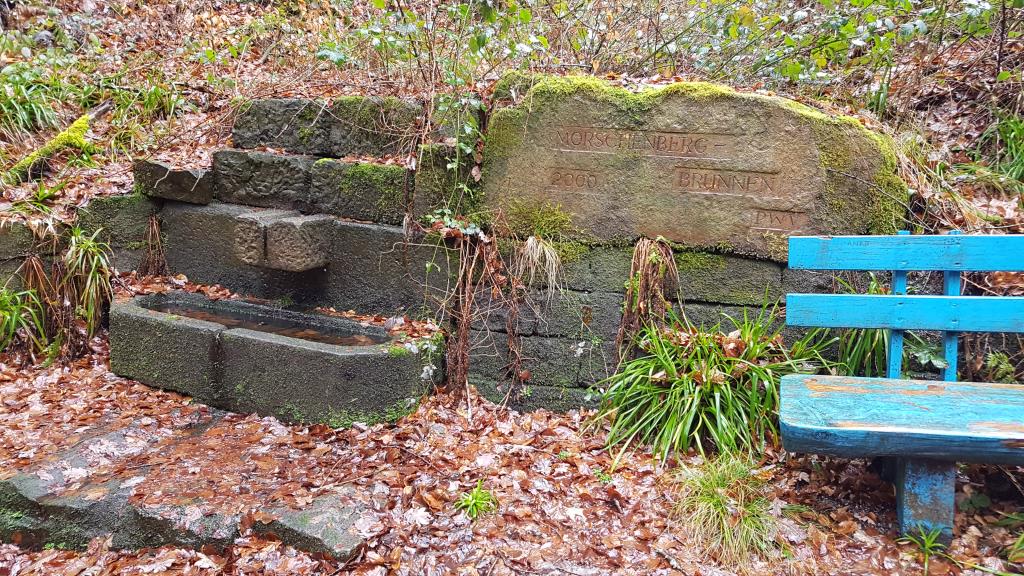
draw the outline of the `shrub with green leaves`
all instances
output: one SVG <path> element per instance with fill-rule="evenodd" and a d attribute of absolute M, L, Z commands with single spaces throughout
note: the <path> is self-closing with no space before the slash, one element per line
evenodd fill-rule
<path fill-rule="evenodd" d="M 760 451 L 777 436 L 777 413 L 779 405 L 779 381 L 782 375 L 801 372 L 815 372 L 826 364 L 821 352 L 831 343 L 818 330 L 808 333 L 788 347 L 783 342 L 780 322 L 776 321 L 777 308 L 764 306 L 756 316 L 737 319 L 726 316 L 731 332 L 721 334 L 720 325 L 706 331 L 697 329 L 684 318 L 672 317 L 666 327 L 649 326 L 642 330 L 637 340 L 638 357 L 623 363 L 618 372 L 599 384 L 606 388 L 598 418 L 607 418 L 611 423 L 607 441 L 609 446 L 621 445 L 619 456 L 633 443 L 648 444 L 662 458 L 694 448 L 703 453 L 710 451 Z"/>
<path fill-rule="evenodd" d="M 682 468 L 677 477 L 677 503 L 673 514 L 695 543 L 722 564 L 731 567 L 739 567 L 753 555 L 770 556 L 775 550 L 774 540 L 777 529 L 777 519 L 772 513 L 765 480 L 745 457 L 734 455 L 725 455 L 697 466 Z"/>

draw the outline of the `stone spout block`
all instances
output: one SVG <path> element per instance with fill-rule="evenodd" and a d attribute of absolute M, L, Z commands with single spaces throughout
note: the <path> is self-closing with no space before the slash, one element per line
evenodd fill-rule
<path fill-rule="evenodd" d="M 234 244 L 235 256 L 244 263 L 255 266 L 293 272 L 301 272 L 326 266 L 329 261 L 326 243 L 328 229 L 335 221 L 328 215 L 301 216 L 297 211 L 279 210 L 265 210 L 245 213 L 236 217 Z"/>
<path fill-rule="evenodd" d="M 148 196 L 170 200 L 204 205 L 210 203 L 213 197 L 212 175 L 209 171 L 198 169 L 180 169 L 161 162 L 149 160 L 140 160 L 134 164 L 133 170 L 135 182 L 137 189 Z"/>
<path fill-rule="evenodd" d="M 271 222 L 266 230 L 266 255 L 267 267 L 286 271 L 299 272 L 324 267 L 329 263 L 326 241 L 328 230 L 334 223 L 334 218 L 325 215 L 287 217 Z"/>

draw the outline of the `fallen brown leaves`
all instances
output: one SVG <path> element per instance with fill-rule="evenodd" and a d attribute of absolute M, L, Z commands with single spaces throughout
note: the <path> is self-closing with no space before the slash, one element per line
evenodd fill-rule
<path fill-rule="evenodd" d="M 368 542 L 354 563 L 346 567 L 290 549 L 275 541 L 245 536 L 224 552 L 171 549 L 114 552 L 99 540 L 86 552 L 20 550 L 12 546 L 0 546 L 0 574 L 163 574 L 680 574 L 717 574 L 714 562 L 686 543 L 685 524 L 671 517 L 672 502 L 666 476 L 644 452 L 628 456 L 614 470 L 600 430 L 587 430 L 588 414 L 515 413 L 473 396 L 473 420 L 466 418 L 465 405 L 441 394 L 425 399 L 417 411 L 396 424 L 336 430 L 323 426 L 286 426 L 272 418 L 240 415 L 212 416 L 210 411 L 176 394 L 158 391 L 109 374 L 101 344 L 97 353 L 70 365 L 23 371 L 0 364 L 0 457 L 6 475 L 45 461 L 100 426 L 123 426 L 145 442 L 123 444 L 120 452 L 105 452 L 77 475 L 94 480 L 135 478 L 144 465 L 150 472 L 135 481 L 133 503 L 146 507 L 184 510 L 184 515 L 241 515 L 243 526 L 263 520 L 267 510 L 280 506 L 303 507 L 315 496 L 346 486 L 352 502 L 364 510 L 355 527 Z M 753 574 L 903 574 L 915 563 L 909 550 L 893 544 L 892 490 L 861 464 L 806 458 L 788 459 L 778 453 L 765 470 L 774 483 L 777 513 L 783 517 L 780 537 L 793 559 L 778 564 L 754 563 Z M 981 564 L 994 562 L 1009 531 L 993 526 L 998 515 L 960 514 L 954 556 Z M 472 523 L 452 502 L 479 481 L 498 498 L 499 510 Z M 1020 494 L 994 504 L 993 509 L 1009 511 L 1020 504 Z M 786 514 L 786 504 L 804 504 L 796 514 Z M 201 433 L 184 433 L 195 423 L 205 423 Z"/>

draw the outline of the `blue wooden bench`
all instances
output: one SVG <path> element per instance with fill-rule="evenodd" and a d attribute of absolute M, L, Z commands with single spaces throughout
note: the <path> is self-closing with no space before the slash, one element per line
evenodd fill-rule
<path fill-rule="evenodd" d="M 788 294 L 786 302 L 787 325 L 836 328 L 874 328 L 891 330 L 887 378 L 796 375 L 782 377 L 780 425 L 784 447 L 789 451 L 825 454 L 851 458 L 886 457 L 894 459 L 899 528 L 902 533 L 940 529 L 946 541 L 952 537 L 956 461 L 1024 465 L 1024 385 L 957 382 L 958 332 L 1024 332 L 1024 298 L 961 296 L 961 272 L 1024 271 L 1024 236 L 912 236 L 903 234 L 895 236 L 790 237 L 789 265 L 792 269 L 893 271 L 891 295 Z M 902 380 L 903 334 L 905 330 L 942 331 L 946 366 L 942 381 Z M 944 295 L 907 295 L 907 272 L 913 270 L 944 272 Z"/>

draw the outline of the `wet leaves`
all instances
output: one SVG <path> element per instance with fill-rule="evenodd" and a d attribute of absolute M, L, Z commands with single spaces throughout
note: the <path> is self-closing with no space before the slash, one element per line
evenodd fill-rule
<path fill-rule="evenodd" d="M 91 466 L 63 471 L 69 476 L 65 490 L 85 494 L 107 479 L 118 479 L 133 488 L 132 502 L 179 522 L 192 522 L 213 514 L 237 515 L 243 529 L 273 521 L 272 509 L 282 506 L 302 508 L 318 495 L 337 491 L 363 510 L 354 527 L 368 541 L 357 559 L 347 567 L 291 549 L 273 540 L 244 536 L 226 551 L 165 548 L 135 552 L 113 551 L 101 540 L 86 552 L 24 551 L 11 546 L 0 547 L 0 573 L 48 574 L 71 570 L 116 574 L 328 574 L 337 572 L 355 574 L 635 574 L 639 565 L 649 574 L 716 574 L 715 562 L 687 543 L 667 513 L 673 506 L 666 479 L 647 454 L 632 454 L 613 469 L 600 431 L 585 432 L 588 414 L 514 413 L 473 396 L 473 420 L 466 420 L 465 404 L 442 394 L 426 399 L 417 411 L 396 424 L 338 430 L 323 426 L 286 426 L 272 418 L 217 413 L 173 393 L 154 390 L 109 374 L 102 351 L 70 365 L 19 372 L 5 365 L 0 372 L 0 456 L 8 473 L 55 461 L 58 453 L 102 431 L 121 430 L 126 441 L 87 441 Z M 760 471 L 774 486 L 784 539 L 793 559 L 777 565 L 754 563 L 754 573 L 903 574 L 916 562 L 912 552 L 893 543 L 892 489 L 861 464 L 802 457 L 785 459 Z M 998 565 L 1001 547 L 1012 542 L 1011 530 L 995 525 L 1001 516 L 985 511 L 990 518 L 961 514 L 954 558 Z M 452 503 L 481 481 L 500 503 L 496 511 L 471 523 Z M 994 510 L 1009 512 L 1016 506 L 1012 497 L 992 502 Z M 786 515 L 785 506 L 803 504 L 797 513 Z"/>

